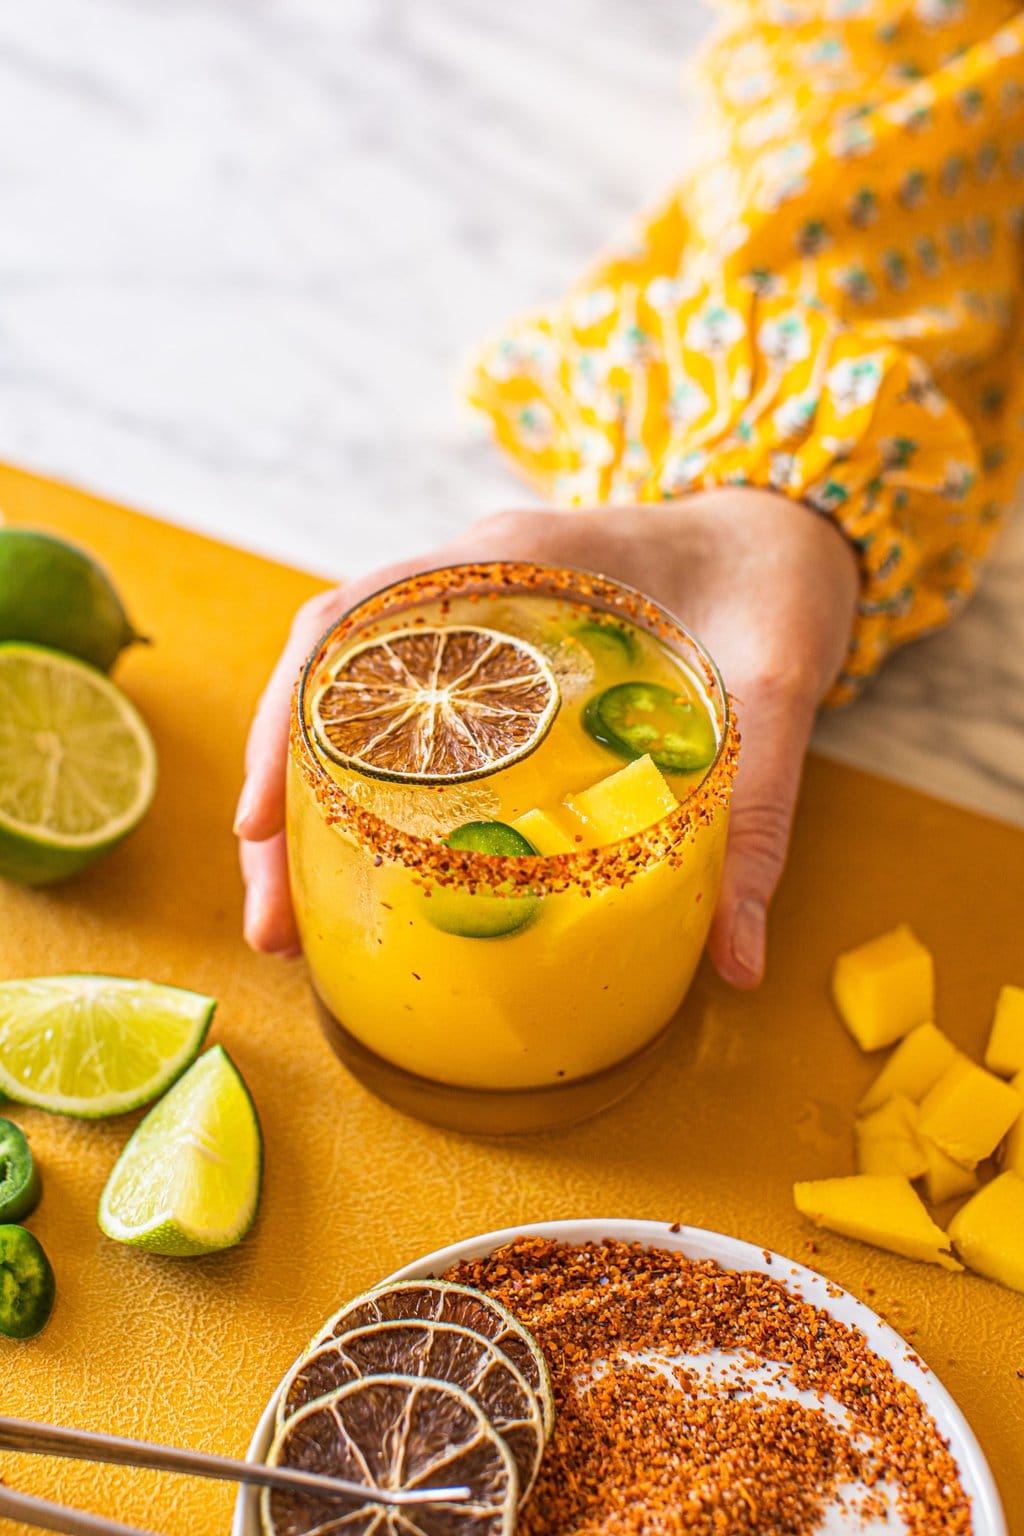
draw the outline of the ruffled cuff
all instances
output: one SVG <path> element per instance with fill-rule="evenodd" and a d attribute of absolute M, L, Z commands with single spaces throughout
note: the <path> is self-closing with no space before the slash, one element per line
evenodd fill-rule
<path fill-rule="evenodd" d="M 955 405 L 937 390 L 921 360 L 891 343 L 842 324 L 820 304 L 754 281 L 719 291 L 660 276 L 642 285 L 603 285 L 583 290 L 557 308 L 526 318 L 480 351 L 470 368 L 468 399 L 488 416 L 500 444 L 547 498 L 565 507 L 671 498 L 703 488 L 744 485 L 775 489 L 835 520 L 857 552 L 863 579 L 847 663 L 828 701 L 842 702 L 855 694 L 893 646 L 944 623 L 972 586 L 971 561 L 961 531 L 976 522 L 977 451 L 969 428 Z"/>

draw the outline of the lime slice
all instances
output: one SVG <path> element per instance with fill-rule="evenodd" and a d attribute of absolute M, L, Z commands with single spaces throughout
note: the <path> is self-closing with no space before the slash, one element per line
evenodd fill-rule
<path fill-rule="evenodd" d="M 390 1506 L 368 1497 L 363 1505 L 266 1489 L 262 1498 L 261 1513 L 265 1536 L 327 1536 L 349 1532 L 377 1536 L 511 1536 L 515 1529 L 518 1490 L 514 1461 L 500 1434 L 466 1393 L 451 1384 L 399 1374 L 361 1378 L 304 1407 L 278 1431 L 267 1458 L 269 1463 L 337 1477 L 391 1491 L 466 1486 L 472 1491 L 467 1502 Z"/>
<path fill-rule="evenodd" d="M 412 1375 L 452 1383 L 468 1394 L 506 1441 L 516 1466 L 521 1503 L 533 1484 L 546 1440 L 540 1401 L 516 1367 L 488 1340 L 466 1328 L 430 1320 L 400 1320 L 356 1329 L 321 1347 L 296 1364 L 283 1386 L 278 1406 L 278 1423 L 283 1423 L 302 1407 L 354 1380 L 373 1375 Z"/>
<path fill-rule="evenodd" d="M 560 704 L 559 692 L 549 661 L 534 646 L 508 635 L 473 626 L 424 626 L 389 633 L 346 650 L 312 680 L 311 720 L 318 747 L 334 761 L 377 778 L 423 784 L 446 784 L 489 775 L 531 754 L 546 735 Z"/>
<path fill-rule="evenodd" d="M 245 1235 L 255 1219 L 261 1183 L 262 1140 L 255 1108 L 240 1074 L 223 1048 L 217 1045 L 200 1057 L 138 1126 L 119 1157 L 100 1199 L 99 1218 L 100 1229 L 110 1238 L 151 1252 L 173 1256 L 199 1255 L 236 1245 Z"/>
<path fill-rule="evenodd" d="M 52 1112 L 93 1119 L 124 1113 L 152 1101 L 182 1073 L 200 1049 L 216 1005 L 215 1000 L 201 994 L 148 981 L 97 975 L 69 975 L 0 982 L 0 1090 L 13 1100 Z"/>
<path fill-rule="evenodd" d="M 51 883 L 81 871 L 121 840 L 139 823 L 150 805 L 156 785 L 156 754 L 149 732 L 134 706 L 102 673 L 74 658 L 33 645 L 13 642 L 0 645 L 0 876 L 31 885 Z"/>
<path fill-rule="evenodd" d="M 518 1369 L 540 1401 L 546 1437 L 550 1435 L 554 1422 L 554 1398 L 547 1362 L 533 1335 L 499 1302 L 480 1291 L 444 1280 L 431 1278 L 387 1283 L 350 1301 L 332 1317 L 314 1339 L 310 1349 L 370 1324 L 403 1319 L 429 1319 L 461 1326 L 492 1342 Z"/>

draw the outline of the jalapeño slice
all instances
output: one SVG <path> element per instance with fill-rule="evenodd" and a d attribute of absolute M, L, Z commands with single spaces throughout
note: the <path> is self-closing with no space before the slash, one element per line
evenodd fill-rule
<path fill-rule="evenodd" d="M 7 1224 L 0 1227 L 0 1335 L 19 1340 L 31 1338 L 44 1327 L 51 1313 L 55 1296 L 55 1282 L 52 1269 L 44 1251 L 36 1238 L 24 1227 Z"/>
<path fill-rule="evenodd" d="M 499 888 L 492 892 L 474 894 L 444 887 L 436 887 L 427 901 L 426 910 L 434 925 L 444 931 L 461 937 L 480 938 L 497 938 L 517 932 L 533 920 L 539 908 L 539 899 L 530 892 L 521 892 L 510 886 L 506 890 Z M 513 827 L 499 821 L 479 821 L 467 823 L 453 830 L 444 841 L 451 848 L 504 857 L 536 855 L 534 846 Z"/>
<path fill-rule="evenodd" d="M 618 621 L 590 619 L 581 622 L 574 628 L 573 633 L 597 661 L 603 660 L 613 665 L 633 664 L 638 660 L 640 648 L 635 634 Z"/>
<path fill-rule="evenodd" d="M 707 766 L 715 755 L 717 741 L 713 724 L 705 710 L 679 693 L 663 685 L 644 681 L 617 684 L 592 697 L 584 708 L 582 719 L 585 728 L 595 740 L 628 760 L 649 755 L 657 767 L 667 772 L 690 772 Z"/>
<path fill-rule="evenodd" d="M 27 1140 L 19 1127 L 6 1119 L 0 1119 L 0 1223 L 19 1222 L 33 1210 L 38 1202 L 40 1191 L 39 1177 Z"/>

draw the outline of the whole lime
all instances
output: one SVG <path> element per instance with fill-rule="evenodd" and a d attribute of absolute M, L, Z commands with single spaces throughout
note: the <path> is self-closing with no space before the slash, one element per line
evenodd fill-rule
<path fill-rule="evenodd" d="M 37 643 L 78 657 L 103 671 L 109 671 L 123 648 L 142 638 L 135 632 L 115 587 L 100 566 L 85 552 L 59 538 L 38 531 L 0 527 L 0 641 L 15 640 Z"/>

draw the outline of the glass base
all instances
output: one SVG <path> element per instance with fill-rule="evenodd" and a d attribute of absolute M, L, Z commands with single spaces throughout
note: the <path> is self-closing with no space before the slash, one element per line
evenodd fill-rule
<path fill-rule="evenodd" d="M 673 1021 L 629 1058 L 603 1071 L 574 1081 L 531 1088 L 488 1090 L 446 1084 L 412 1074 L 371 1051 L 347 1031 L 313 991 L 325 1037 L 347 1069 L 368 1090 L 403 1113 L 433 1125 L 475 1135 L 504 1136 L 546 1130 L 590 1118 L 622 1099 L 651 1072 L 670 1035 Z"/>

